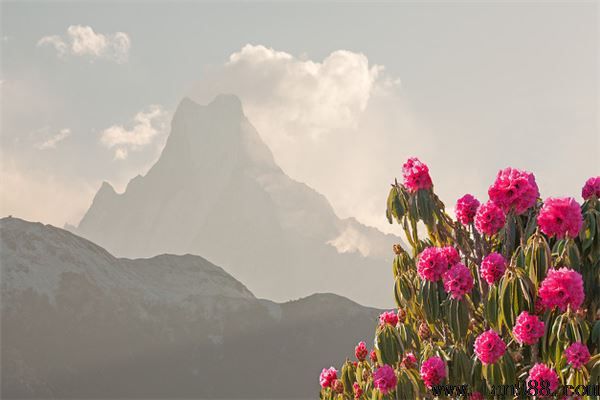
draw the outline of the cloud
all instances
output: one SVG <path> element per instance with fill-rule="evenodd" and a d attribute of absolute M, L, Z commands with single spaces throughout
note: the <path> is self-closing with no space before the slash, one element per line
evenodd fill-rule
<path fill-rule="evenodd" d="M 141 111 L 135 115 L 131 124 L 127 127 L 123 125 L 114 125 L 102 131 L 100 140 L 102 144 L 108 148 L 115 148 L 115 159 L 122 160 L 126 159 L 130 150 L 137 151 L 155 142 L 158 137 L 162 136 L 166 133 L 168 117 L 168 113 L 163 110 L 161 106 L 157 105 L 151 105 L 147 110 Z"/>
<path fill-rule="evenodd" d="M 210 78 L 205 80 L 196 94 L 206 101 L 220 92 L 231 91 L 243 98 L 245 107 L 250 114 L 255 114 L 253 122 L 261 126 L 263 122 L 255 109 L 264 108 L 271 110 L 268 123 L 282 135 L 293 136 L 309 136 L 314 140 L 318 140 L 335 129 L 355 129 L 360 115 L 366 108 L 370 97 L 377 86 L 393 84 L 391 80 L 384 78 L 382 65 L 370 65 L 367 58 L 364 54 L 341 50 L 330 53 L 322 62 L 300 59 L 289 54 L 259 45 L 248 44 L 239 51 L 232 54 L 222 68 L 212 72 Z"/>
<path fill-rule="evenodd" d="M 48 149 L 52 149 L 56 148 L 57 143 L 62 141 L 71 135 L 71 130 L 67 128 L 59 130 L 61 131 L 53 135 L 49 138 L 42 142 L 37 144 L 36 147 L 41 150 Z"/>
<path fill-rule="evenodd" d="M 54 47 L 58 55 L 62 57 L 67 55 L 84 56 L 94 59 L 105 58 L 120 63 L 127 63 L 131 42 L 130 37 L 125 33 L 121 32 L 117 32 L 113 34 L 105 34 L 97 33 L 89 26 L 73 25 L 68 27 L 67 31 L 65 36 L 53 35 L 43 37 L 37 42 L 37 47 L 48 46 Z"/>
<path fill-rule="evenodd" d="M 345 50 L 333 51 L 321 60 L 313 60 L 259 45 L 246 45 L 218 66 L 206 71 L 204 77 L 190 91 L 190 96 L 201 103 L 210 102 L 218 93 L 233 93 L 241 98 L 245 113 L 274 154 L 276 161 L 290 177 L 306 183 L 325 195 L 332 204 L 337 214 L 342 217 L 352 216 L 365 223 L 396 234 L 401 230 L 387 224 L 382 208 L 382 199 L 386 198 L 390 182 L 399 171 L 403 154 L 420 154 L 418 150 L 428 145 L 426 131 L 417 126 L 409 106 L 402 96 L 398 77 L 389 75 L 383 66 L 373 63 L 364 54 Z M 347 242 L 361 242 L 349 232 L 332 245 L 344 249 Z"/>

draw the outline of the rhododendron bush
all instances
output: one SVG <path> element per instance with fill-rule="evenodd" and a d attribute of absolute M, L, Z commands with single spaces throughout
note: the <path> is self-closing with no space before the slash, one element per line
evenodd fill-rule
<path fill-rule="evenodd" d="M 390 223 L 400 224 L 410 248 L 394 245 L 393 274 L 390 281 L 397 308 L 382 313 L 377 324 L 372 347 L 361 341 L 355 349 L 355 360 L 349 358 L 338 371 L 335 367 L 322 369 L 320 399 L 405 399 L 434 397 L 430 389 L 436 385 L 468 385 L 471 398 L 483 398 L 482 393 L 490 393 L 493 385 L 511 385 L 544 380 L 552 392 L 567 386 L 598 384 L 600 377 L 600 177 L 591 177 L 583 186 L 581 203 L 571 197 L 541 199 L 534 174 L 514 168 L 500 170 L 488 191 L 489 198 L 479 200 L 468 193 L 458 199 L 455 206 L 456 221 L 447 213 L 444 204 L 436 195 L 428 166 L 412 157 L 403 165 L 403 183 L 394 182 L 388 198 L 386 215 Z"/>

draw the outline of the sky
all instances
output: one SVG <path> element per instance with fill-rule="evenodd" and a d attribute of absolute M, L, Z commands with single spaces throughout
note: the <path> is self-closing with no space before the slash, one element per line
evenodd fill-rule
<path fill-rule="evenodd" d="M 402 162 L 414 155 L 429 165 L 436 191 L 451 209 L 457 198 L 469 191 L 484 201 L 498 169 L 511 166 L 534 172 L 543 197 L 568 195 L 580 200 L 581 187 L 588 177 L 600 174 L 598 2 L 318 2 L 5 2 L 1 2 L 0 93 L 1 104 L 0 213 L 60 226 L 78 223 L 104 180 L 123 190 L 130 179 L 145 172 L 156 161 L 168 135 L 170 118 L 185 95 L 205 104 L 219 93 L 236 93 L 242 100 L 245 112 L 286 173 L 325 194 L 340 217 L 351 217 L 389 232 L 397 232 L 385 222 L 384 209 L 389 183 L 401 175 Z"/>

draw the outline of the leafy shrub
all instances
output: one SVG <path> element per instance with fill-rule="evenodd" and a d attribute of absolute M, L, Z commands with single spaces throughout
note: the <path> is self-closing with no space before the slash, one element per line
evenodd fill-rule
<path fill-rule="evenodd" d="M 457 222 L 449 216 L 442 201 L 435 194 L 428 167 L 416 158 L 411 158 L 403 165 L 403 183 L 394 182 L 388 196 L 386 214 L 390 223 L 398 223 L 404 231 L 410 250 L 394 245 L 393 292 L 398 309 L 383 313 L 375 332 L 374 347 L 369 358 L 367 346 L 362 341 L 355 349 L 356 361 L 346 360 L 339 373 L 333 367 L 322 371 L 320 399 L 404 399 L 432 397 L 432 385 L 469 385 L 470 398 L 482 398 L 481 393 L 490 393 L 494 386 L 545 380 L 547 389 L 554 392 L 562 385 L 586 385 L 598 383 L 600 376 L 600 177 L 589 178 L 582 191 L 584 201 L 581 206 L 572 198 L 551 198 L 541 201 L 534 174 L 509 167 L 500 171 L 488 192 L 490 200 L 482 204 L 469 194 L 458 199 L 455 210 Z"/>

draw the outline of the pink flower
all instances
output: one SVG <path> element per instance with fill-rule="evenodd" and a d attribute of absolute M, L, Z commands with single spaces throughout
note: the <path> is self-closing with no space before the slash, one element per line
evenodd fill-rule
<path fill-rule="evenodd" d="M 388 312 L 383 312 L 379 317 L 380 325 L 383 326 L 387 324 L 392 325 L 390 326 L 395 327 L 398 323 L 398 318 L 397 314 L 393 311 L 386 311 Z"/>
<path fill-rule="evenodd" d="M 395 372 L 393 368 L 386 364 L 379 368 L 375 371 L 373 377 L 374 387 L 380 390 L 382 394 L 386 394 L 395 390 L 397 385 L 397 377 Z"/>
<path fill-rule="evenodd" d="M 417 267 L 417 271 L 420 277 L 423 279 L 431 281 L 436 281 L 440 279 L 449 266 L 447 257 L 441 250 L 440 248 L 434 247 L 428 247 L 420 253 Z"/>
<path fill-rule="evenodd" d="M 402 172 L 404 179 L 404 184 L 410 192 L 415 192 L 421 189 L 428 189 L 432 187 L 432 181 L 430 177 L 428 167 L 417 158 L 413 157 L 408 159 L 403 165 Z"/>
<path fill-rule="evenodd" d="M 376 350 L 373 349 L 370 353 L 370 360 L 374 363 L 376 363 L 378 360 Z"/>
<path fill-rule="evenodd" d="M 362 396 L 363 392 L 363 391 L 358 382 L 354 382 L 353 385 L 353 390 L 355 399 L 359 399 Z"/>
<path fill-rule="evenodd" d="M 324 388 L 331 387 L 333 383 L 337 378 L 337 370 L 333 367 L 328 368 L 330 369 L 323 369 L 320 375 L 319 382 L 322 388 Z"/>
<path fill-rule="evenodd" d="M 439 357 L 435 356 L 426 360 L 421 366 L 420 375 L 426 386 L 430 388 L 434 385 L 440 384 L 446 377 L 446 367 L 444 361 Z"/>
<path fill-rule="evenodd" d="M 491 201 L 488 201 L 480 206 L 477 211 L 475 218 L 475 226 L 478 232 L 491 236 L 499 231 L 504 225 L 506 221 L 506 217 L 501 208 Z"/>
<path fill-rule="evenodd" d="M 503 275 L 506 269 L 506 261 L 501 254 L 496 252 L 492 252 L 483 259 L 480 268 L 480 274 L 483 279 L 490 285 L 491 285 L 498 281 Z"/>
<path fill-rule="evenodd" d="M 573 198 L 550 198 L 546 199 L 537 217 L 537 221 L 541 231 L 550 237 L 555 236 L 559 238 L 563 238 L 567 235 L 572 238 L 577 236 L 582 226 L 583 222 L 580 206 Z"/>
<path fill-rule="evenodd" d="M 462 299 L 463 295 L 471 291 L 473 287 L 473 278 L 469 269 L 463 263 L 457 263 L 444 273 L 443 278 L 445 291 L 449 293 L 453 299 Z"/>
<path fill-rule="evenodd" d="M 584 200 L 586 200 L 595 195 L 596 197 L 600 198 L 600 176 L 595 176 L 597 177 L 592 177 L 587 180 L 582 190 L 582 196 Z"/>
<path fill-rule="evenodd" d="M 506 344 L 495 331 L 490 329 L 477 337 L 474 344 L 474 350 L 480 361 L 485 364 L 492 364 L 499 360 L 504 354 L 506 350 Z"/>
<path fill-rule="evenodd" d="M 542 380 L 549 382 L 549 391 L 552 393 L 557 389 L 559 384 L 558 377 L 555 371 L 549 368 L 545 364 L 537 363 L 530 369 L 527 381 L 528 386 L 530 381 L 537 382 L 537 387 L 540 388 L 541 386 Z M 536 385 L 532 384 L 534 386 Z"/>
<path fill-rule="evenodd" d="M 567 360 L 573 368 L 578 369 L 585 365 L 589 361 L 591 356 L 587 346 L 586 346 L 580 342 L 575 342 L 566 349 L 564 354 Z"/>
<path fill-rule="evenodd" d="M 477 210 L 481 203 L 474 197 L 471 194 L 467 194 L 457 200 L 456 208 L 455 211 L 457 220 L 463 224 L 463 225 L 467 225 L 473 222 Z"/>
<path fill-rule="evenodd" d="M 483 400 L 485 399 L 482 393 L 475 391 L 477 392 L 473 392 L 470 397 L 470 400 Z"/>
<path fill-rule="evenodd" d="M 417 366 L 417 360 L 415 356 L 412 352 L 408 352 L 403 358 L 401 364 L 404 368 L 409 369 L 413 368 Z"/>
<path fill-rule="evenodd" d="M 529 314 L 527 311 L 523 311 L 518 316 L 512 332 L 517 341 L 522 344 L 533 345 L 545 334 L 545 324 L 537 316 Z"/>
<path fill-rule="evenodd" d="M 521 214 L 531 207 L 534 206 L 539 196 L 539 191 L 533 174 L 529 172 L 516 169 L 510 167 L 498 172 L 496 179 L 493 185 L 489 187 L 488 193 L 491 200 L 501 208 L 507 214 L 512 208 L 517 214 Z"/>
<path fill-rule="evenodd" d="M 447 246 L 440 249 L 441 254 L 444 256 L 449 267 L 454 265 L 455 264 L 460 262 L 460 256 L 456 248 L 451 246 Z"/>
<path fill-rule="evenodd" d="M 566 311 L 568 306 L 573 310 L 577 310 L 582 304 L 585 297 L 583 284 L 583 280 L 581 274 L 573 270 L 564 267 L 559 269 L 550 269 L 546 277 L 542 282 L 538 291 L 538 295 L 541 303 L 546 309 L 551 309 L 557 306 L 562 312 Z"/>
<path fill-rule="evenodd" d="M 362 341 L 358 343 L 358 344 L 355 348 L 355 355 L 358 361 L 364 361 L 366 358 L 368 354 L 368 350 L 366 346 L 365 342 Z"/>

